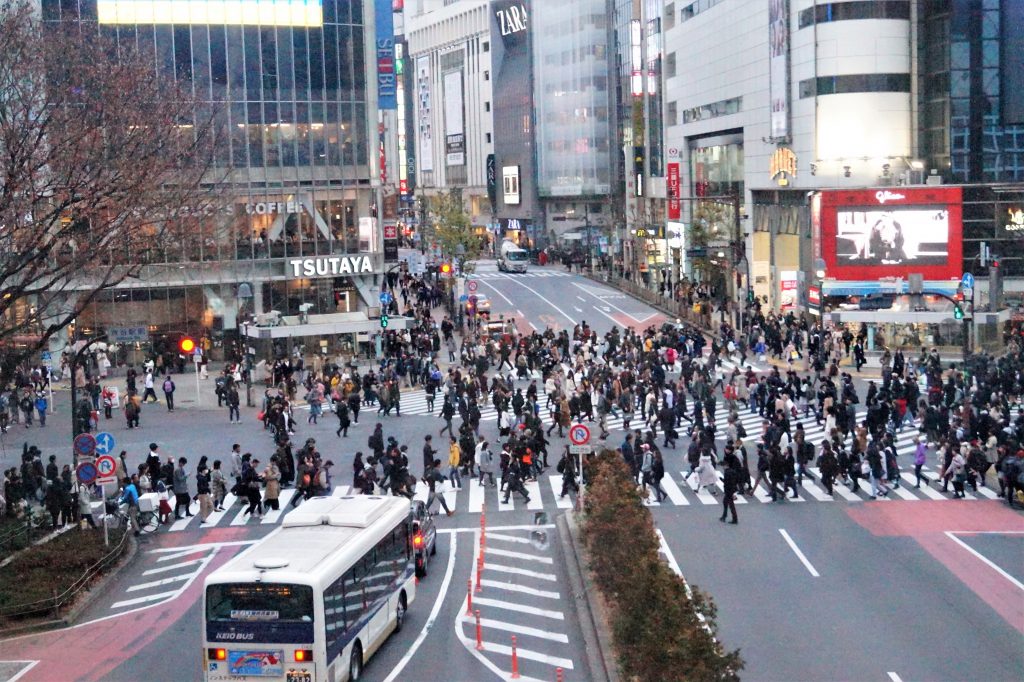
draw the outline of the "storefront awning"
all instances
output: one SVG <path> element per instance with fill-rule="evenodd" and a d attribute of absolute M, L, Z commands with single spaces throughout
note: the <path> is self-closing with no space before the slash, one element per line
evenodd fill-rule
<path fill-rule="evenodd" d="M 255 339 L 269 339 L 325 336 L 360 333 L 380 332 L 380 322 L 376 319 L 370 319 L 365 312 L 351 312 L 325 315 L 309 315 L 304 324 L 298 316 L 282 316 L 280 326 L 262 326 L 250 325 L 242 327 L 245 336 Z M 407 319 L 400 316 L 390 316 L 388 330 L 403 330 L 407 328 Z"/>

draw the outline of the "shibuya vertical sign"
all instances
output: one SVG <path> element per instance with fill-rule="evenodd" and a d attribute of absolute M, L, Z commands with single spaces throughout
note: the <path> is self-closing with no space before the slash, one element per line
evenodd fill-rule
<path fill-rule="evenodd" d="M 770 126 L 772 138 L 784 138 L 789 136 L 789 118 L 790 100 L 788 71 L 789 67 L 790 30 L 789 0 L 769 0 L 769 39 L 770 57 L 769 62 Z"/>
<path fill-rule="evenodd" d="M 677 221 L 681 218 L 680 185 L 680 166 L 679 162 L 672 162 L 667 164 L 666 181 L 666 186 L 668 203 L 667 208 L 667 214 L 668 220 Z"/>
<path fill-rule="evenodd" d="M 397 79 L 395 65 L 395 47 L 393 9 L 391 0 L 376 0 L 375 5 L 376 39 L 377 78 L 378 86 L 378 108 L 382 110 L 395 110 L 397 106 Z"/>

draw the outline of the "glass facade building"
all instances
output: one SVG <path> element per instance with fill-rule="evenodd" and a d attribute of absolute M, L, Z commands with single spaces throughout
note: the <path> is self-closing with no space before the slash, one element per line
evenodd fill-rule
<path fill-rule="evenodd" d="M 149 59 L 160 73 L 192 88 L 197 104 L 196 120 L 215 120 L 215 166 L 210 178 L 224 199 L 220 206 L 182 206 L 182 215 L 190 222 L 184 239 L 161 250 L 137 255 L 146 266 L 142 288 L 112 291 L 79 318 L 79 325 L 89 328 L 146 324 L 154 337 L 180 332 L 217 338 L 235 327 L 238 311 L 247 301 L 237 300 L 238 283 L 251 283 L 254 311 L 275 310 L 294 315 L 302 303 L 314 303 L 313 312 L 336 312 L 337 290 L 354 288 L 349 278 L 303 280 L 287 277 L 284 259 L 329 254 L 353 254 L 377 249 L 371 230 L 360 218 L 370 216 L 374 193 L 372 151 L 376 146 L 376 89 L 373 85 L 373 0 L 260 0 L 270 11 L 252 11 L 243 16 L 230 15 L 219 0 L 204 3 L 119 0 L 41 0 L 44 21 L 78 22 Z"/>

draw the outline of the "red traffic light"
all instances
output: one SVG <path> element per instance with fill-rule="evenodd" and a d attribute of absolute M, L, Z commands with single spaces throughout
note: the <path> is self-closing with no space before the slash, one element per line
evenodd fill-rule
<path fill-rule="evenodd" d="M 196 348 L 196 344 L 194 340 L 190 337 L 183 337 L 179 342 L 178 346 L 180 351 L 185 354 L 189 354 L 193 353 Z"/>
<path fill-rule="evenodd" d="M 445 275 L 449 275 L 452 271 L 452 267 L 450 263 L 443 263 L 440 267 L 440 272 Z"/>

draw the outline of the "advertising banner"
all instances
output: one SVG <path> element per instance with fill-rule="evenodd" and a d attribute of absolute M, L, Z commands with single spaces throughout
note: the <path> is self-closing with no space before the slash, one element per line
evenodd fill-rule
<path fill-rule="evenodd" d="M 883 277 L 906 277 L 910 274 L 922 274 L 926 280 L 941 280 L 958 277 L 962 269 L 962 222 L 961 193 L 959 187 L 913 188 L 900 187 L 874 190 L 840 191 L 826 191 L 821 194 L 821 245 L 828 278 L 849 281 L 871 280 Z"/>
<path fill-rule="evenodd" d="M 417 106 L 416 121 L 418 140 L 417 154 L 419 158 L 419 171 L 424 172 L 429 172 L 433 170 L 433 163 L 434 149 L 433 144 L 431 74 L 428 56 L 421 56 L 416 59 L 416 88 Z"/>
<path fill-rule="evenodd" d="M 771 138 L 783 138 L 789 136 L 789 118 L 790 96 L 788 84 L 790 35 L 789 28 L 789 0 L 769 0 L 769 20 L 770 24 L 769 41 L 770 52 L 769 59 L 769 81 L 771 113 L 770 118 Z"/>
<path fill-rule="evenodd" d="M 443 77 L 446 147 L 446 165 L 451 166 L 460 166 L 465 164 L 465 135 L 463 115 L 463 89 L 462 70 L 445 73 Z"/>
<path fill-rule="evenodd" d="M 666 182 L 666 187 L 668 200 L 667 213 L 668 220 L 673 221 L 678 221 L 681 217 L 680 186 L 680 164 L 676 162 L 667 163 Z"/>
<path fill-rule="evenodd" d="M 486 158 L 486 171 L 487 193 L 489 201 L 491 205 L 492 211 L 496 209 L 497 203 L 497 189 L 496 166 L 496 158 L 494 154 L 488 154 Z"/>

